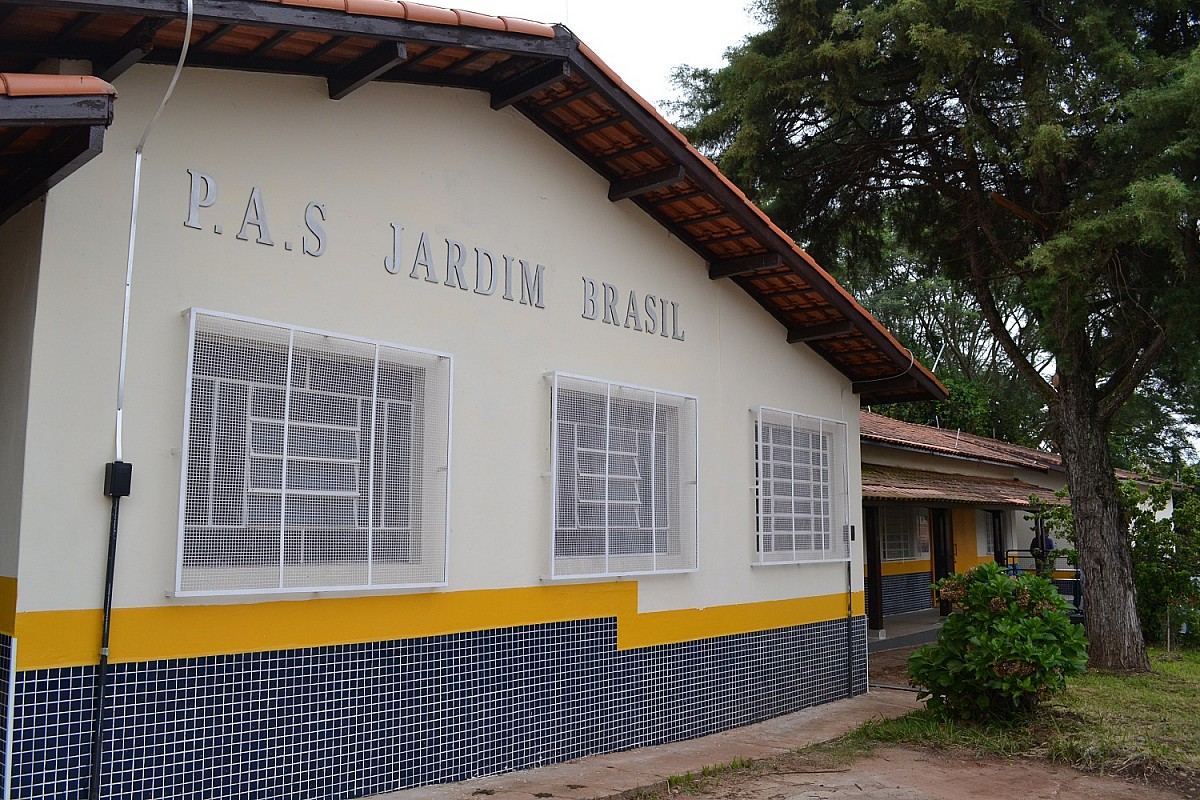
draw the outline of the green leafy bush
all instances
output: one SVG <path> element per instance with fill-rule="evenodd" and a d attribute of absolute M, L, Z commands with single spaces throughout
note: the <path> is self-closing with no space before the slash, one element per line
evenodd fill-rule
<path fill-rule="evenodd" d="M 956 609 L 944 622 L 936 644 L 922 647 L 911 655 L 908 662 L 911 683 L 921 688 L 918 697 L 929 709 L 944 716 L 971 719 L 1010 717 L 1030 711 L 1045 697 L 1066 687 L 1066 677 L 1081 674 L 1087 666 L 1086 641 L 1082 629 L 1069 621 L 1067 603 L 1048 580 L 1029 574 L 1010 579 L 998 564 L 989 563 L 939 581 L 935 586 L 941 599 L 950 602 Z"/>
<path fill-rule="evenodd" d="M 1197 646 L 1200 635 L 1200 490 L 1200 473 L 1193 466 L 1182 469 L 1179 483 L 1163 482 L 1142 487 L 1130 480 L 1120 486 L 1123 509 L 1131 527 L 1134 580 L 1139 615 L 1146 642 L 1154 644 Z M 1169 507 L 1172 515 L 1164 516 Z"/>

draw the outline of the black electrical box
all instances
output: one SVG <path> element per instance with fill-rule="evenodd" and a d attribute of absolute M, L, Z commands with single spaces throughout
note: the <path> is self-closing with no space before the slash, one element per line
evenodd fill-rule
<path fill-rule="evenodd" d="M 121 461 L 115 461 L 106 464 L 105 471 L 104 494 L 110 497 L 125 497 L 130 495 L 131 483 L 132 464 Z"/>

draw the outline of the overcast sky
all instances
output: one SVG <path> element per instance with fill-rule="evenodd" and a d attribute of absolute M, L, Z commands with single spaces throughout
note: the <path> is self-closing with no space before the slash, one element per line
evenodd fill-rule
<path fill-rule="evenodd" d="M 548 23 L 564 23 L 631 87 L 665 113 L 663 101 L 676 97 L 668 77 L 676 66 L 717 67 L 723 65 L 723 52 L 760 28 L 746 9 L 747 0 L 512 0 L 461 0 L 455 3 L 433 2 L 488 14 L 520 17 Z"/>

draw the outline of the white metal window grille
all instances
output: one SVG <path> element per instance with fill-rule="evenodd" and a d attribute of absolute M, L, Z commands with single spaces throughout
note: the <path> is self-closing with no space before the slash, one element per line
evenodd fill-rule
<path fill-rule="evenodd" d="M 843 423 L 771 408 L 759 408 L 756 427 L 757 552 L 760 563 L 795 563 L 848 560 L 849 556 L 849 515 L 847 468 L 847 426 Z"/>
<path fill-rule="evenodd" d="M 191 317 L 177 587 L 181 594 L 264 592 L 445 584 L 446 574 L 451 357 L 291 326 L 192 310 Z"/>
<path fill-rule="evenodd" d="M 885 506 L 880 509 L 882 560 L 887 561 L 916 560 L 929 557 L 929 544 L 928 515 L 926 509 L 900 506 Z"/>
<path fill-rule="evenodd" d="M 553 506 L 552 577 L 587 577 L 695 570 L 697 565 L 697 400 L 693 397 L 558 373 L 553 376 L 552 402 Z"/>

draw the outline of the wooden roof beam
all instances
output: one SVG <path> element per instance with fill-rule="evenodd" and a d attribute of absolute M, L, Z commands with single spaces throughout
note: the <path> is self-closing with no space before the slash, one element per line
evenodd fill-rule
<path fill-rule="evenodd" d="M 526 98 L 535 93 L 560 82 L 571 75 L 570 64 L 564 60 L 549 62 L 519 75 L 497 86 L 491 93 L 491 109 L 498 110 Z"/>
<path fill-rule="evenodd" d="M 766 270 L 781 268 L 783 263 L 781 254 L 774 252 L 740 257 L 709 262 L 709 277 L 713 280 Z"/>
<path fill-rule="evenodd" d="M 364 56 L 340 69 L 327 79 L 329 96 L 334 100 L 341 99 L 407 60 L 407 48 L 403 43 L 389 42 L 378 46 Z"/>
<path fill-rule="evenodd" d="M 789 344 L 803 343 L 840 336 L 856 332 L 856 327 L 850 320 L 839 320 L 833 322 L 788 329 L 787 340 Z"/>
<path fill-rule="evenodd" d="M 168 24 L 168 20 L 147 18 L 136 25 L 119 40 L 112 49 L 121 54 L 107 63 L 96 65 L 96 76 L 110 83 L 134 65 L 144 60 L 154 48 L 153 40 L 156 33 Z"/>
<path fill-rule="evenodd" d="M 676 165 L 671 167 L 627 180 L 611 183 L 608 195 L 610 201 L 614 202 L 644 194 L 675 184 L 685 179 L 687 173 L 682 165 Z"/>
<path fill-rule="evenodd" d="M 0 186 L 0 224 L 5 221 L 88 162 L 102 151 L 105 127 L 101 125 L 66 129 L 61 136 L 40 151 L 38 159 L 26 170 Z"/>

